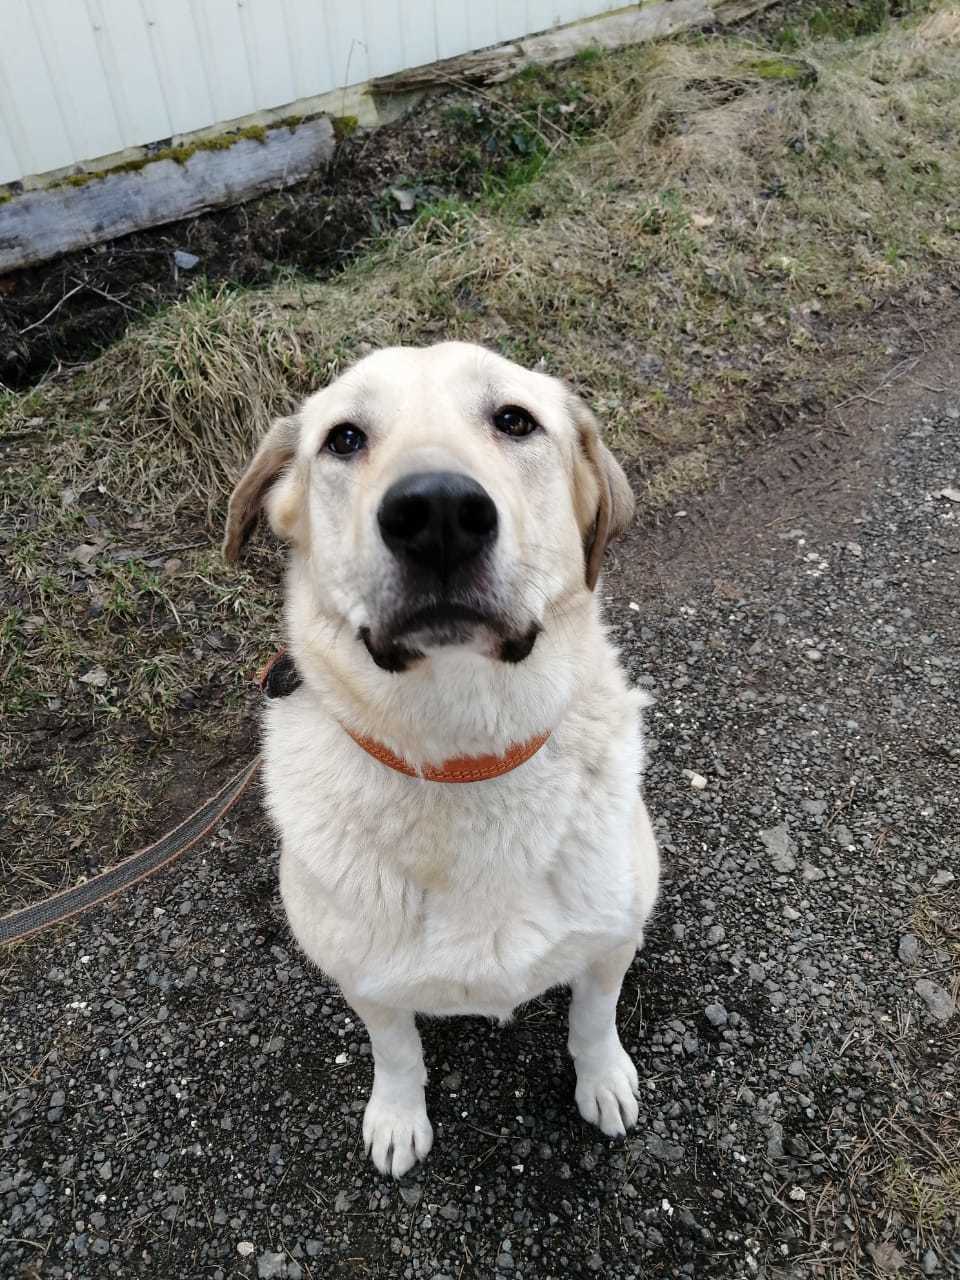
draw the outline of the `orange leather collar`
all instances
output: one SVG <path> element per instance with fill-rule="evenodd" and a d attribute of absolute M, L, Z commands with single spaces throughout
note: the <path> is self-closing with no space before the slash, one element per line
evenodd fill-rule
<path fill-rule="evenodd" d="M 502 776 L 512 771 L 533 757 L 551 736 L 549 730 L 524 743 L 511 745 L 503 756 L 489 755 L 451 758 L 438 766 L 427 765 L 418 770 L 381 743 L 359 734 L 343 726 L 355 743 L 376 760 L 390 768 L 407 776 L 442 783 L 464 783 L 484 781 Z"/>
<path fill-rule="evenodd" d="M 352 731 L 345 725 L 341 726 L 361 749 L 384 765 L 409 777 L 444 783 L 466 783 L 490 780 L 511 772 L 534 756 L 551 736 L 549 730 L 524 743 L 511 745 L 503 756 L 488 755 L 452 758 L 438 766 L 427 765 L 418 770 L 381 743 Z M 295 667 L 286 650 L 282 647 L 255 676 L 256 682 L 268 698 L 286 697 L 298 688 L 301 682 Z"/>

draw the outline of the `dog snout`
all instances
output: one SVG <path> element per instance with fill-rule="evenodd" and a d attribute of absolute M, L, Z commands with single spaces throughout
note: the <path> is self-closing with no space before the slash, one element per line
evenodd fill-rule
<path fill-rule="evenodd" d="M 444 577 L 494 545 L 498 534 L 498 512 L 494 501 L 482 486 L 467 475 L 443 471 L 415 473 L 402 477 L 387 489 L 378 509 L 378 523 L 384 543 L 398 559 Z"/>

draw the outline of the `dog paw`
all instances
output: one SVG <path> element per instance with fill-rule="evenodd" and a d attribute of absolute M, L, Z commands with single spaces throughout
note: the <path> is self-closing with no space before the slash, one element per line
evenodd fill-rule
<path fill-rule="evenodd" d="M 433 1132 L 422 1098 L 418 1104 L 408 1105 L 378 1099 L 372 1095 L 364 1112 L 363 1133 L 366 1150 L 376 1167 L 382 1174 L 400 1178 L 418 1161 L 426 1158 L 432 1148 Z"/>
<path fill-rule="evenodd" d="M 637 1097 L 639 1086 L 637 1072 L 630 1058 L 620 1045 L 602 1063 L 577 1064 L 576 1102 L 581 1115 L 586 1121 L 599 1127 L 604 1134 L 611 1137 L 622 1136 L 637 1123 L 639 1111 Z"/>

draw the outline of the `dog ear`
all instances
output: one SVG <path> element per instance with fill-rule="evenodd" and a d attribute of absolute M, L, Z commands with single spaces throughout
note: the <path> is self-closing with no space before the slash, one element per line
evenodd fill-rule
<path fill-rule="evenodd" d="M 280 537 L 292 538 L 299 506 L 297 493 L 271 492 L 285 470 L 296 456 L 301 423 L 297 416 L 276 419 L 261 442 L 253 458 L 237 483 L 229 500 L 222 552 L 228 561 L 236 561 L 253 532 L 260 514 L 270 496 L 269 511 L 270 523 Z"/>
<path fill-rule="evenodd" d="M 584 534 L 585 574 L 587 588 L 594 591 L 599 577 L 603 556 L 610 543 L 630 526 L 635 510 L 635 499 L 623 469 L 602 441 L 597 421 L 592 412 L 578 397 L 571 396 L 573 416 L 578 435 L 579 453 L 575 470 L 575 503 Z"/>

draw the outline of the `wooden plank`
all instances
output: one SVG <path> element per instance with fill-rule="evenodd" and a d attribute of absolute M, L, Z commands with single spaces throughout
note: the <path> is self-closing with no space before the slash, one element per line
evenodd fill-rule
<path fill-rule="evenodd" d="M 282 127 L 268 130 L 264 141 L 241 139 L 225 150 L 197 150 L 182 164 L 170 159 L 147 162 L 142 169 L 95 178 L 81 186 L 66 185 L 26 193 L 0 205 L 0 273 L 35 264 L 79 248 L 139 230 L 188 217 L 298 182 L 332 158 L 335 145 L 333 129 L 329 118 L 320 118 L 292 128 Z"/>
<path fill-rule="evenodd" d="M 735 22 L 774 6 L 780 0 L 661 0 L 661 2 L 630 8 L 490 49 L 446 59 L 437 63 L 373 80 L 370 87 L 376 94 L 389 95 L 423 91 L 443 85 L 470 83 L 492 83 L 510 78 L 528 66 L 550 64 L 569 60 L 585 47 L 612 50 L 665 38 L 682 31 Z"/>

